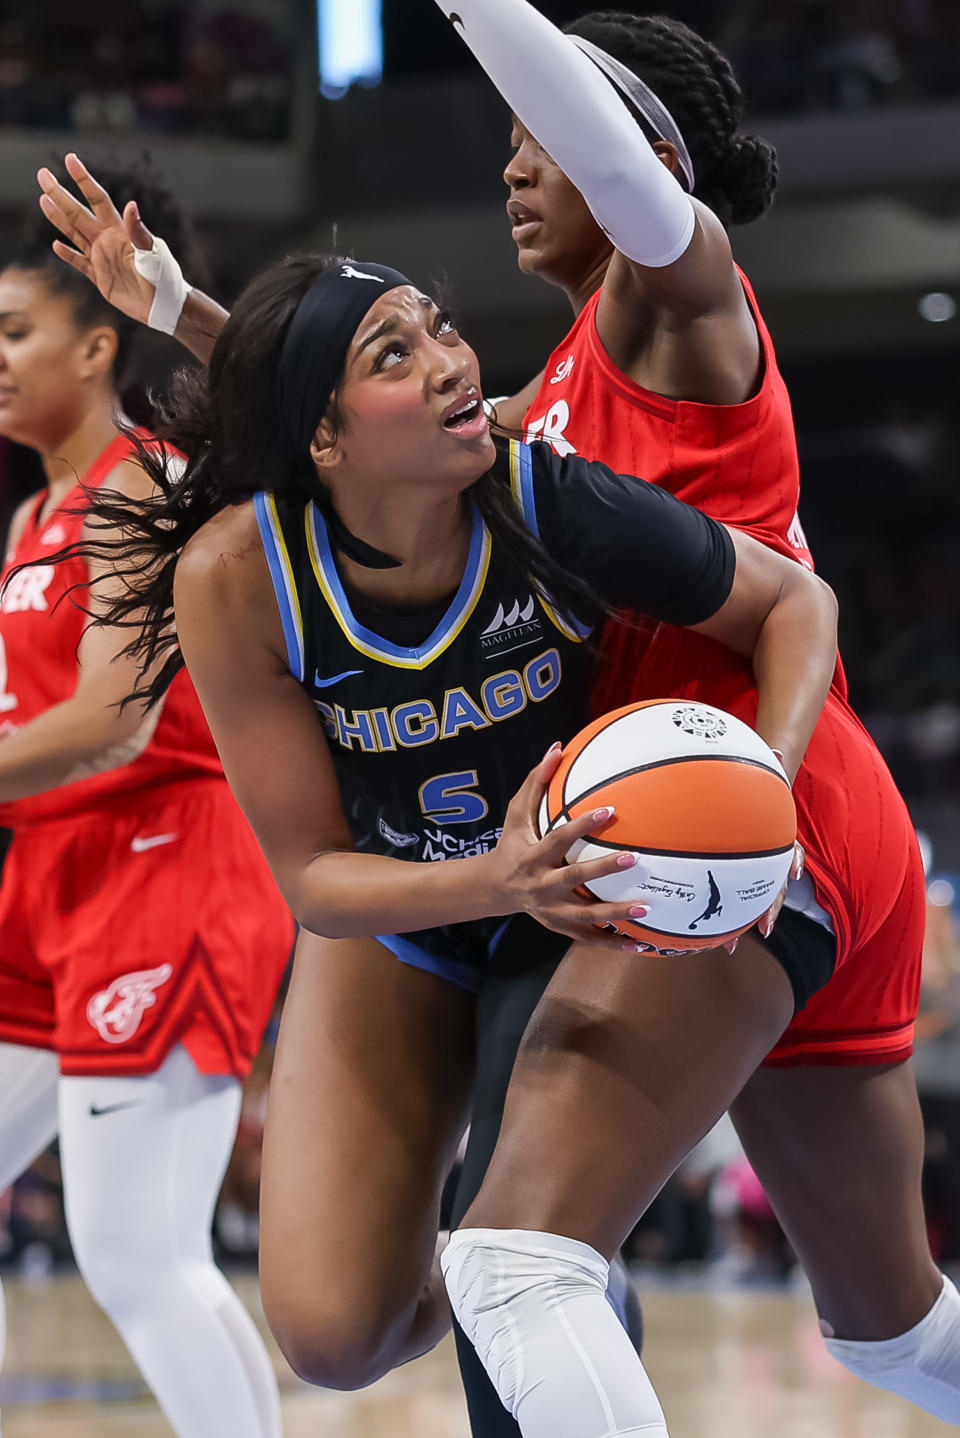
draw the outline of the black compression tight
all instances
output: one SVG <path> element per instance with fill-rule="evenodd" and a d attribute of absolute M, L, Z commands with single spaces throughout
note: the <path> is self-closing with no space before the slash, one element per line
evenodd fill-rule
<path fill-rule="evenodd" d="M 513 920 L 498 948 L 496 958 L 477 1003 L 477 1063 L 475 1097 L 469 1140 L 454 1199 L 451 1227 L 459 1224 L 479 1190 L 498 1138 L 508 1084 L 519 1045 L 527 1024 L 559 962 L 567 942 L 530 921 Z M 474 1438 L 520 1438 L 520 1427 L 504 1406 L 467 1337 L 455 1323 L 458 1358 Z"/>

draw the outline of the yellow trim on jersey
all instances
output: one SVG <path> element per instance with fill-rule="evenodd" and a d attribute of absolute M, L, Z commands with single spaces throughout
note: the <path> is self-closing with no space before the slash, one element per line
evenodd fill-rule
<path fill-rule="evenodd" d="M 529 512 L 529 506 L 525 501 L 522 480 L 522 456 L 525 452 L 529 457 L 529 447 L 516 440 L 509 440 L 509 461 L 510 483 L 514 499 L 525 521 L 535 535 L 539 537 L 535 513 Z M 573 629 L 547 600 L 542 591 L 538 589 L 538 597 L 549 619 L 564 637 L 575 642 L 583 642 L 590 631 Z M 532 491 L 529 501 L 532 505 Z"/>
<path fill-rule="evenodd" d="M 303 618 L 292 565 L 281 525 L 274 495 L 270 492 L 265 492 L 265 507 L 268 521 L 283 575 L 285 592 L 296 630 L 300 663 L 300 678 L 304 678 L 305 654 Z"/>
<path fill-rule="evenodd" d="M 510 439 L 509 444 L 509 462 L 510 484 L 514 499 L 521 512 L 526 519 L 520 483 L 519 447 L 517 441 Z"/>
<path fill-rule="evenodd" d="M 538 597 L 548 617 L 557 629 L 568 639 L 574 642 L 583 642 L 588 635 L 590 631 L 586 630 L 579 632 L 566 623 L 558 611 L 554 609 L 541 592 L 538 590 Z"/>
<path fill-rule="evenodd" d="M 382 640 L 380 645 L 368 643 L 356 630 L 360 627 L 342 604 L 326 575 L 315 532 L 316 515 L 311 505 L 305 509 L 305 526 L 309 556 L 314 576 L 326 602 L 344 635 L 353 648 L 368 657 L 401 669 L 423 670 L 455 641 L 473 612 L 485 585 L 492 551 L 491 535 L 481 519 L 481 548 L 473 582 L 454 618 L 445 625 L 429 649 L 401 652 L 400 648 Z"/>

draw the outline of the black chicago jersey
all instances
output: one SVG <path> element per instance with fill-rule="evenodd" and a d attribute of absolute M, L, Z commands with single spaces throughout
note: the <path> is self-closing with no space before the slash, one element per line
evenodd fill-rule
<path fill-rule="evenodd" d="M 326 525 L 314 505 L 287 507 L 263 492 L 255 498 L 255 510 L 280 611 L 290 667 L 311 698 L 329 742 L 343 804 L 358 850 L 410 861 L 438 862 L 485 853 L 496 845 L 509 801 L 552 741 L 570 739 L 586 720 L 593 657 L 585 624 L 555 608 L 512 557 L 495 544 L 475 507 L 467 564 L 457 593 L 443 607 L 393 615 L 374 612 L 346 594 Z M 722 526 L 658 488 L 576 457 L 561 460 L 548 445 L 498 441 L 495 473 L 511 490 L 528 526 L 561 564 L 584 579 L 606 603 L 682 625 L 702 621 L 720 609 L 731 588 L 734 569 L 733 545 Z M 493 919 L 406 935 L 403 939 L 432 954 L 463 983 L 476 977 L 502 920 Z"/>

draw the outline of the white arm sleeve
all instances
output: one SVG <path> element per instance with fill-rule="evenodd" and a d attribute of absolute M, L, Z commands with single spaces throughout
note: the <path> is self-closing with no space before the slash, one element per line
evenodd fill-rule
<path fill-rule="evenodd" d="M 670 265 L 684 253 L 692 239 L 696 218 L 692 201 L 656 154 L 608 80 L 583 52 L 524 0 L 436 0 L 525 127 L 579 190 L 597 221 L 619 251 L 638 264 L 652 268 Z"/>

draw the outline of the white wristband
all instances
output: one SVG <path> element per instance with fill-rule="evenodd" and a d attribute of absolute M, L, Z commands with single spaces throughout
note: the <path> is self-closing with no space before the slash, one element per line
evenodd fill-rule
<path fill-rule="evenodd" d="M 150 250 L 134 249 L 134 262 L 137 273 L 155 287 L 155 294 L 147 320 L 148 326 L 171 336 L 175 331 L 187 298 L 193 288 L 185 280 L 178 262 L 163 239 L 155 236 Z"/>

